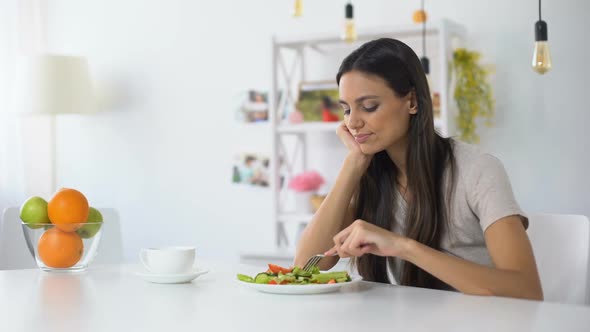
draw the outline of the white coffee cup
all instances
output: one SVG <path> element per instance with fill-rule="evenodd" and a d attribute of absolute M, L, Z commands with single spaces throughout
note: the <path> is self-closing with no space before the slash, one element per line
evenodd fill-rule
<path fill-rule="evenodd" d="M 151 272 L 159 274 L 180 274 L 192 272 L 195 268 L 195 255 L 196 251 L 194 247 L 160 247 L 158 248 L 145 248 L 140 250 L 140 260 L 146 269 Z"/>

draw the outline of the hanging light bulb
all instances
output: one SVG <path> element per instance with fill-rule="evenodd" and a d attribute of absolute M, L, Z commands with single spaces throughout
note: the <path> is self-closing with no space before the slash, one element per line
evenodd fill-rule
<path fill-rule="evenodd" d="M 552 66 L 551 56 L 550 54 L 548 42 L 548 32 L 547 23 L 541 19 L 541 0 L 539 0 L 539 20 L 535 24 L 535 45 L 532 62 L 532 66 L 535 71 L 540 74 L 543 74 L 550 70 Z"/>
<path fill-rule="evenodd" d="M 426 45 L 426 26 L 427 16 L 425 10 L 424 0 L 421 0 L 421 9 L 416 12 L 421 13 L 420 22 L 422 25 L 422 57 L 420 57 L 420 61 L 427 81 L 427 85 L 432 98 L 433 112 L 434 117 L 436 118 L 440 117 L 440 96 L 438 92 L 434 92 L 430 73 L 430 62 L 427 56 Z"/>
<path fill-rule="evenodd" d="M 295 0 L 293 16 L 296 17 L 301 17 L 303 14 L 303 0 Z"/>
<path fill-rule="evenodd" d="M 426 78 L 428 87 L 431 94 L 432 94 L 433 90 L 432 81 L 431 82 L 430 71 L 429 61 L 428 57 L 424 56 L 423 55 L 420 59 Z"/>
<path fill-rule="evenodd" d="M 430 70 L 429 61 L 428 57 L 424 56 L 423 55 L 420 59 L 424 72 L 426 75 L 427 79 L 429 82 L 429 87 L 430 85 Z"/>
<path fill-rule="evenodd" d="M 343 39 L 347 42 L 352 42 L 356 40 L 357 38 L 357 33 L 356 28 L 354 23 L 353 6 L 351 2 L 348 2 L 345 8 L 345 25 Z"/>
<path fill-rule="evenodd" d="M 422 8 L 418 10 L 416 10 L 413 14 L 412 20 L 417 24 L 425 22 L 427 19 L 427 14 L 424 10 L 423 6 L 422 4 Z"/>

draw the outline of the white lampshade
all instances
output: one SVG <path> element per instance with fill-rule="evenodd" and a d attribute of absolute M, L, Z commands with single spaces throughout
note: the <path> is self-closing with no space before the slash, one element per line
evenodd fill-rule
<path fill-rule="evenodd" d="M 44 55 L 33 57 L 28 63 L 28 77 L 23 88 L 24 107 L 23 112 L 28 113 L 58 114 L 69 113 L 90 113 L 95 111 L 95 100 L 86 59 L 82 57 L 58 55 Z"/>

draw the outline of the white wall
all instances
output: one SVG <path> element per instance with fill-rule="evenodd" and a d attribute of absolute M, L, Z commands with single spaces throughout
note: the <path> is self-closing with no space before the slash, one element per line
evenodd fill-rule
<path fill-rule="evenodd" d="M 305 18 L 297 22 L 290 17 L 291 0 L 142 1 L 138 0 L 114 1 L 52 0 L 49 5 L 49 49 L 54 52 L 85 55 L 89 58 L 95 79 L 114 88 L 122 96 L 117 106 L 94 116 L 62 116 L 58 118 L 58 185 L 77 187 L 86 193 L 93 206 L 114 206 L 121 211 L 127 259 L 134 259 L 139 247 L 170 243 L 197 245 L 204 255 L 235 255 L 239 249 L 257 250 L 272 249 L 274 239 L 268 190 L 231 186 L 231 158 L 238 151 L 269 151 L 270 131 L 266 128 L 239 126 L 233 122 L 238 92 L 251 88 L 267 89 L 270 85 L 270 39 L 273 34 L 334 30 L 341 25 L 344 0 L 305 1 Z M 530 69 L 534 38 L 533 27 L 537 13 L 536 1 L 485 1 L 450 0 L 427 2 L 427 10 L 432 20 L 444 17 L 465 25 L 469 32 L 468 46 L 485 54 L 484 61 L 496 64 L 495 93 L 497 104 L 496 127 L 479 129 L 483 146 L 500 157 L 508 170 L 517 198 L 526 211 L 590 214 L 590 155 L 587 147 L 590 142 L 586 127 L 590 120 L 590 112 L 585 94 L 590 71 L 585 66 L 590 49 L 581 31 L 590 31 L 590 2 L 582 0 L 544 1 L 544 16 L 548 24 L 554 70 L 545 76 L 539 76 Z M 358 26 L 377 26 L 410 22 L 412 13 L 420 1 L 357 1 L 356 10 Z M 334 74 L 331 68 L 325 75 L 331 79 Z M 339 147 L 334 139 L 331 146 Z"/>
<path fill-rule="evenodd" d="M 0 212 L 9 206 L 18 205 L 23 198 L 22 195 L 23 190 L 18 189 L 24 186 L 22 176 L 16 173 L 23 167 L 22 163 L 17 161 L 20 157 L 17 147 L 20 145 L 18 131 L 18 121 L 13 117 L 8 116 L 7 111 L 10 107 L 12 99 L 11 96 L 15 94 L 10 80 L 8 75 L 3 75 L 0 79 L 0 195 Z M 17 43 L 13 28 L 16 24 L 16 19 L 15 15 L 9 15 L 16 12 L 16 4 L 11 2 L 0 2 L 0 72 L 5 73 L 10 73 L 11 69 L 16 66 L 15 55 L 13 51 Z"/>

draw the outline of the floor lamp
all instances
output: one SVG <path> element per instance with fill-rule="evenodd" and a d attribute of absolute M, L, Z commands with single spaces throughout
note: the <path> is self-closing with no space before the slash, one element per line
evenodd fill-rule
<path fill-rule="evenodd" d="M 36 154 L 32 153 L 25 160 L 25 177 L 32 176 L 31 172 L 39 171 L 42 166 L 46 166 L 45 170 L 49 169 L 39 180 L 45 182 L 44 189 L 29 188 L 33 191 L 38 190 L 42 192 L 30 194 L 49 196 L 56 190 L 57 183 L 56 116 L 60 114 L 78 114 L 91 113 L 95 111 L 95 100 L 86 59 L 82 57 L 48 54 L 44 54 L 35 57 L 30 65 L 30 86 L 26 89 L 29 101 L 25 111 L 36 119 L 30 119 L 39 134 L 47 139 L 40 139 L 36 137 L 29 137 L 31 131 L 35 132 L 35 129 L 23 130 L 23 139 L 25 154 L 41 142 L 45 141 L 41 148 L 46 148 L 45 153 Z M 37 160 L 30 156 L 45 155 L 49 160 Z"/>

